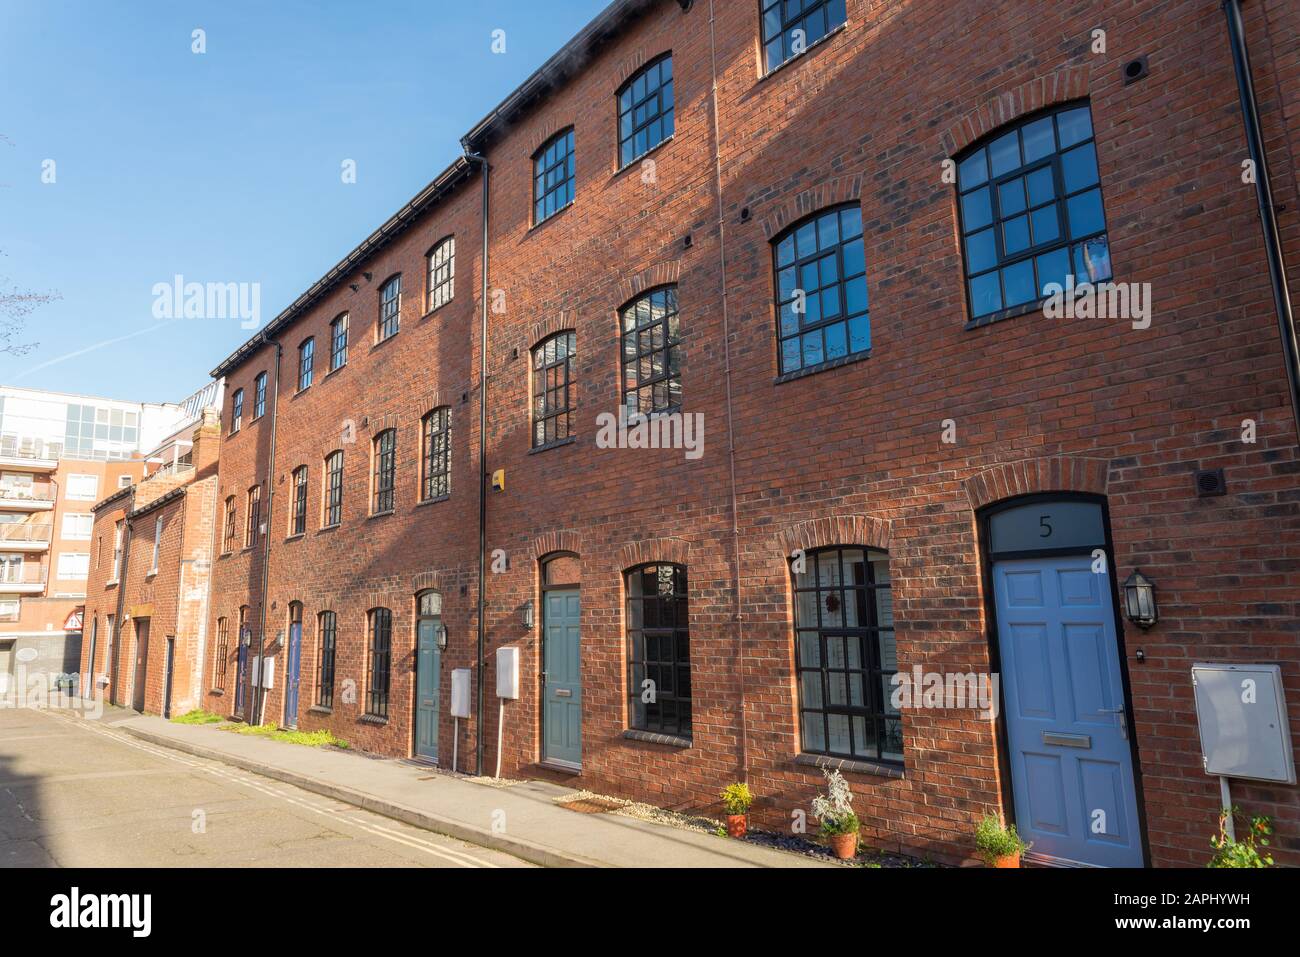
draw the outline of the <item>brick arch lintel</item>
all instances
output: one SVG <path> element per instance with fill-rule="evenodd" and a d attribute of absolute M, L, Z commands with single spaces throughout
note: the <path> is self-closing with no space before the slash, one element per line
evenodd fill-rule
<path fill-rule="evenodd" d="M 653 265 L 637 274 L 623 279 L 619 286 L 619 306 L 624 305 L 646 290 L 659 286 L 677 283 L 681 272 L 681 260 L 670 260 Z"/>
<path fill-rule="evenodd" d="M 809 551 L 827 546 L 864 546 L 889 551 L 892 537 L 891 523 L 887 520 L 871 516 L 859 515 L 842 515 L 822 518 L 791 525 L 778 533 L 775 540 L 783 555 L 788 558 L 795 550 Z"/>
<path fill-rule="evenodd" d="M 535 323 L 529 328 L 528 341 L 529 349 L 534 348 L 547 338 L 556 333 L 576 329 L 576 312 L 572 310 L 561 310 L 548 318 Z"/>
<path fill-rule="evenodd" d="M 581 536 L 579 532 L 568 530 L 555 530 L 543 534 L 534 539 L 531 548 L 531 555 L 534 560 L 539 560 L 550 554 L 557 552 L 570 552 L 580 556 L 582 554 L 581 547 Z"/>
<path fill-rule="evenodd" d="M 430 569 L 414 575 L 411 579 L 411 591 L 413 595 L 423 591 L 432 590 L 444 593 L 441 577 L 438 571 Z"/>
<path fill-rule="evenodd" d="M 979 472 L 965 479 L 963 483 L 972 508 L 977 510 L 993 503 L 1021 495 L 1045 492 L 1082 492 L 1103 495 L 1107 492 L 1110 464 L 1107 459 L 1060 455 L 1020 460 L 997 465 Z"/>
<path fill-rule="evenodd" d="M 954 157 L 981 138 L 1018 118 L 1055 105 L 1088 95 L 1090 70 L 1087 64 L 1062 68 L 1032 79 L 1012 89 L 999 93 L 961 117 L 942 134 L 943 147 L 948 156 Z"/>
<path fill-rule="evenodd" d="M 858 174 L 830 178 L 785 200 L 762 219 L 761 224 L 765 239 L 770 240 L 778 234 L 787 226 L 819 210 L 860 198 L 862 186 L 862 176 Z"/>
<path fill-rule="evenodd" d="M 624 571 L 641 565 L 655 563 L 668 563 L 689 566 L 690 544 L 684 539 L 664 537 L 647 539 L 630 543 L 620 548 L 617 554 L 618 567 Z"/>

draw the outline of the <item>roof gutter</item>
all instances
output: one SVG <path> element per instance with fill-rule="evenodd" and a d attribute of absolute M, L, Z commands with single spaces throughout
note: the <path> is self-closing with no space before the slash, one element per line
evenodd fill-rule
<path fill-rule="evenodd" d="M 1239 0 L 1224 0 L 1222 5 L 1226 18 L 1249 155 L 1254 166 L 1256 193 L 1269 273 L 1285 362 L 1297 440 L 1300 441 L 1300 348 L 1297 344 L 1294 316 L 1288 289 L 1286 269 L 1261 126 Z"/>

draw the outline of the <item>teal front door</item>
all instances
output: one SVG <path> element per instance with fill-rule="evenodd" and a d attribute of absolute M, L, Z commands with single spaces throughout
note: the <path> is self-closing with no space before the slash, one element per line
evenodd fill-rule
<path fill-rule="evenodd" d="M 440 628 L 440 620 L 435 618 L 420 618 L 417 629 L 417 667 L 415 752 L 417 756 L 434 761 L 438 760 L 438 718 L 440 694 L 440 654 L 437 639 Z"/>
<path fill-rule="evenodd" d="M 581 766 L 581 710 L 580 593 L 578 589 L 555 589 L 544 592 L 543 629 L 543 757 L 546 761 L 574 768 Z"/>

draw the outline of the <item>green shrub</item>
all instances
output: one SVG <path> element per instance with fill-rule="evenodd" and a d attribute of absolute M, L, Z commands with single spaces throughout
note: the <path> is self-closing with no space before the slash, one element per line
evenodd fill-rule
<path fill-rule="evenodd" d="M 754 800 L 747 783 L 732 783 L 722 790 L 720 796 L 725 809 L 728 815 L 746 815 Z"/>
<path fill-rule="evenodd" d="M 1212 837 L 1210 841 L 1216 852 L 1206 866 L 1210 868 L 1268 868 L 1274 866 L 1274 860 L 1270 855 L 1260 852 L 1259 848 L 1270 846 L 1269 836 L 1274 832 L 1269 817 L 1257 815 L 1250 819 L 1246 835 L 1243 839 L 1237 840 L 1227 835 L 1227 825 L 1229 818 L 1245 822 L 1245 817 L 1237 806 L 1220 812 L 1218 835 Z"/>
<path fill-rule="evenodd" d="M 281 729 L 274 724 L 264 724 L 262 725 L 232 725 L 225 729 L 238 734 L 256 736 L 282 742 L 312 747 L 332 746 L 343 750 L 350 747 L 345 740 L 336 738 L 329 730 L 307 731 Z"/>
<path fill-rule="evenodd" d="M 1014 825 L 1005 828 L 998 816 L 988 815 L 983 818 L 976 827 L 975 838 L 976 848 L 982 858 L 990 865 L 1000 858 L 1023 853 L 1032 846 L 1020 838 Z"/>
<path fill-rule="evenodd" d="M 172 723 L 196 725 L 221 723 L 227 719 L 219 715 L 208 711 L 202 708 L 197 708 L 184 714 L 171 718 Z"/>

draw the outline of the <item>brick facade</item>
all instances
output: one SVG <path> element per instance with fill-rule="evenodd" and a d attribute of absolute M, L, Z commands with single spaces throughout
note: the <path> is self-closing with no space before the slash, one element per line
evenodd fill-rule
<path fill-rule="evenodd" d="M 526 629 L 522 609 L 541 606 L 540 559 L 560 550 L 581 557 L 582 770 L 574 783 L 674 807 L 711 806 L 724 783 L 747 777 L 763 824 L 782 828 L 822 785 L 820 769 L 800 754 L 790 552 L 843 544 L 888 552 L 899 669 L 988 672 L 993 628 L 981 546 L 981 509 L 1025 495 L 1079 492 L 1107 504 L 1115 582 L 1139 568 L 1158 583 L 1161 621 L 1153 631 L 1120 630 L 1150 863 L 1200 864 L 1218 808 L 1217 784 L 1201 771 L 1188 666 L 1198 660 L 1281 662 L 1297 740 L 1300 465 L 1252 188 L 1239 179 L 1245 148 L 1223 17 L 1216 4 L 1169 2 L 1156 17 L 1129 4 L 1030 5 L 849 0 L 846 27 L 768 76 L 760 74 L 753 4 L 716 4 L 717 129 L 711 103 L 710 4 L 653 3 L 537 104 L 477 143 L 491 163 L 487 471 L 505 471 L 505 491 L 487 493 L 487 545 L 509 561 L 486 579 L 485 770 L 496 762 L 495 648 L 521 647 L 524 696 L 505 705 L 503 774 L 533 774 L 541 758 L 541 617 Z M 228 497 L 237 505 L 236 547 L 215 560 L 208 632 L 247 609 L 255 640 L 282 662 L 291 601 L 304 605 L 299 727 L 327 728 L 361 748 L 404 757 L 414 753 L 415 596 L 428 588 L 443 595 L 441 755 L 451 755 L 450 672 L 476 664 L 480 177 L 473 173 L 346 267 L 266 338 L 254 340 L 220 369 L 245 396 L 243 428 L 223 439 L 216 522 Z M 1116 280 L 1152 284 L 1153 323 L 1140 331 L 1125 320 L 1050 320 L 1037 312 L 969 326 L 955 193 L 944 163 L 1016 118 L 1074 101 L 1090 105 Z M 915 710 L 903 714 L 904 767 L 850 770 L 867 843 L 953 861 L 968 859 L 974 821 L 1008 804 L 999 724 L 968 710 Z M 805 216 L 844 203 L 857 204 L 864 224 L 872 342 L 869 356 L 802 377 L 778 377 L 771 240 Z M 596 447 L 597 417 L 620 403 L 618 309 L 642 290 L 676 284 L 684 338 L 683 411 L 703 414 L 705 454 Z M 624 572 L 647 561 L 688 567 L 693 730 L 689 744 L 629 738 Z M 1297 57 L 1273 43 L 1300 25 L 1291 7 L 1249 3 L 1247 25 L 1287 249 L 1300 261 L 1296 166 Z M 616 170 L 615 90 L 638 66 L 671 49 L 676 89 L 676 135 L 631 168 Z M 531 449 L 529 351 L 550 333 L 576 333 L 574 442 Z M 573 126 L 577 156 L 576 202 L 546 221 L 532 223 L 532 154 L 557 132 Z M 420 417 L 441 405 L 452 409 L 452 491 L 446 500 L 418 503 Z M 365 718 L 368 610 L 393 611 L 391 702 L 386 720 Z M 1239 803 L 1276 818 L 1278 859 L 1300 862 L 1300 804 L 1294 787 L 1239 784 Z M 397 429 L 396 497 L 392 514 L 370 515 L 373 439 Z M 427 314 L 424 255 L 446 235 L 457 237 L 455 297 Z M 336 695 L 332 710 L 314 707 L 321 611 L 338 615 Z M 344 521 L 322 528 L 324 458 L 344 450 Z M 402 273 L 401 332 L 376 343 L 380 284 Z M 247 491 L 258 484 L 270 546 L 263 612 L 264 537 L 244 548 Z M 290 535 L 291 472 L 308 467 L 307 532 Z M 348 365 L 328 375 L 329 322 L 349 313 Z M 1228 494 L 1198 498 L 1192 476 L 1202 468 L 1225 468 Z M 298 344 L 315 336 L 316 380 L 296 393 Z M 233 714 L 233 681 L 221 691 L 208 658 L 205 706 Z M 282 674 L 259 717 L 285 720 Z M 253 421 L 254 377 L 268 373 L 267 413 Z M 473 770 L 474 721 L 462 722 L 461 769 Z M 1147 55 L 1151 75 L 1125 85 L 1121 65 Z M 1091 30 L 1107 30 L 1107 52 L 1091 52 Z M 1257 422 L 1257 442 L 1242 442 L 1242 420 Z"/>

